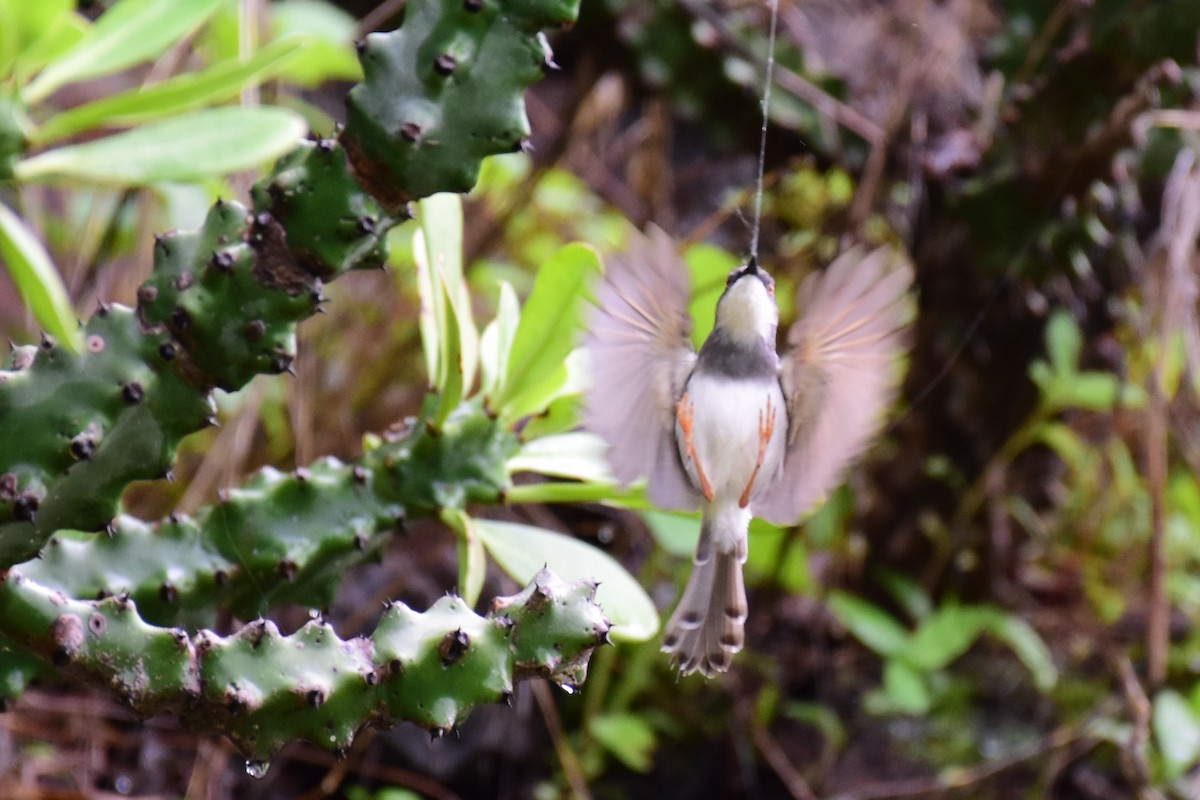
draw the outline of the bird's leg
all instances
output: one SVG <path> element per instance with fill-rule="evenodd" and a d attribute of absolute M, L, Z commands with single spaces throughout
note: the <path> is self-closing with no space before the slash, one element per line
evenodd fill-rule
<path fill-rule="evenodd" d="M 687 454 L 695 467 L 701 490 L 707 501 L 712 502 L 714 495 L 714 491 L 697 456 L 693 438 L 694 406 L 685 392 L 676 405 L 676 419 L 684 435 L 684 441 Z"/>
<path fill-rule="evenodd" d="M 754 484 L 765 457 L 766 451 L 774 432 L 776 417 L 776 410 L 772 405 L 770 396 L 768 396 L 765 411 L 759 410 L 759 446 L 755 465 L 748 482 L 739 500 L 739 506 L 744 509 L 749 504 Z"/>

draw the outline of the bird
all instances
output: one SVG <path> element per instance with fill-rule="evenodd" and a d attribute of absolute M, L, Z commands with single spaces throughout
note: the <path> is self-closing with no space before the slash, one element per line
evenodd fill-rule
<path fill-rule="evenodd" d="M 716 307 L 714 326 L 697 353 L 691 344 L 690 277 L 670 235 L 651 225 L 645 235 L 634 232 L 625 252 L 609 257 L 583 341 L 592 367 L 582 415 L 583 428 L 603 438 L 614 476 L 624 485 L 645 479 L 649 501 L 663 510 L 702 511 L 700 534 L 690 578 L 665 628 L 662 647 L 683 676 L 698 671 L 709 678 L 727 670 L 744 643 L 748 608 L 742 570 L 748 551 L 748 529 L 753 515 L 781 525 L 793 525 L 836 487 L 848 465 L 871 443 L 898 391 L 912 314 L 912 268 L 904 254 L 890 247 L 848 249 L 825 270 L 808 276 L 797 291 L 798 319 L 789 330 L 783 350 L 777 348 L 778 309 L 773 278 L 752 257 L 730 273 Z"/>

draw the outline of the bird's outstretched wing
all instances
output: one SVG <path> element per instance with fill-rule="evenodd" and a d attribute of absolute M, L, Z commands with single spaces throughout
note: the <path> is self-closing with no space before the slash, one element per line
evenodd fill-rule
<path fill-rule="evenodd" d="M 785 458 L 776 482 L 753 506 L 754 514 L 777 524 L 792 524 L 836 485 L 849 462 L 864 450 L 881 425 L 884 413 L 894 398 L 900 382 L 906 327 L 912 316 L 912 303 L 908 290 L 912 280 L 912 267 L 902 255 L 887 247 L 866 254 L 854 249 L 839 257 L 824 273 L 808 277 L 798 292 L 797 308 L 801 316 L 788 333 L 788 351 L 781 357 L 781 382 L 788 409 L 789 430 Z"/>
<path fill-rule="evenodd" d="M 585 343 L 592 363 L 592 384 L 587 394 L 584 427 L 605 439 L 610 447 L 608 456 L 617 477 L 626 484 L 644 476 L 648 481 L 649 497 L 659 508 L 690 510 L 698 507 L 698 495 L 684 471 L 674 439 L 674 408 L 696 356 L 689 341 L 692 322 L 688 310 L 690 283 L 688 269 L 677 254 L 673 240 L 663 231 L 652 226 L 647 237 L 635 233 L 626 253 L 609 258 Z"/>

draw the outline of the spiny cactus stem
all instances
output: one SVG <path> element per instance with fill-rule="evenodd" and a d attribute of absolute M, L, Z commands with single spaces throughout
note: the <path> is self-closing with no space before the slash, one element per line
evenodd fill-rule
<path fill-rule="evenodd" d="M 111 691 L 141 716 L 174 712 L 188 727 L 227 734 L 249 759 L 267 759 L 288 741 L 302 739 L 334 751 L 347 748 L 362 725 L 412 721 L 432 731 L 453 729 L 474 706 L 501 702 L 511 695 L 514 678 L 540 676 L 572 688 L 582 680 L 590 654 L 610 628 L 594 601 L 594 583 L 567 584 L 545 570 L 519 595 L 495 600 L 487 618 L 473 613 L 460 598 L 444 597 L 423 614 L 396 602 L 387 607 L 372 637 L 341 640 L 324 621 L 314 620 L 286 637 L 269 621 L 260 620 L 225 638 L 204 629 L 192 635 L 182 628 L 157 628 L 146 623 L 126 595 L 91 602 L 72 599 L 8 570 L 0 573 L 0 628 L 11 640 L 54 665 L 75 682 Z"/>

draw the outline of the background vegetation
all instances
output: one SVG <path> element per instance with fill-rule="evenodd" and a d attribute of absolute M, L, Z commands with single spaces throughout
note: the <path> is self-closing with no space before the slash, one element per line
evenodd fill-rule
<path fill-rule="evenodd" d="M 780 281 L 779 296 L 853 240 L 901 242 L 915 260 L 921 308 L 903 399 L 881 443 L 827 504 L 796 530 L 756 524 L 751 536 L 749 646 L 720 681 L 676 680 L 653 640 L 598 650 L 582 692 L 569 695 L 526 684 L 509 707 L 483 708 L 454 735 L 434 741 L 411 725 L 363 736 L 343 759 L 295 744 L 257 781 L 224 739 L 191 736 L 164 718 L 140 725 L 109 697 L 43 684 L 0 717 L 0 791 L 4 796 L 283 797 L 777 797 L 1184 798 L 1200 794 L 1200 415 L 1200 330 L 1197 319 L 1200 166 L 1197 162 L 1200 4 L 1192 1 L 781 0 L 779 62 L 769 145 L 763 259 Z M 533 150 L 490 160 L 464 207 L 463 266 L 476 319 L 503 315 L 507 286 L 528 299 L 540 267 L 573 240 L 609 250 L 650 220 L 668 228 L 687 248 L 700 336 L 725 273 L 746 247 L 768 17 L 762 4 L 737 0 L 584 0 L 579 24 L 553 38 L 559 67 L 528 96 Z M 329 134 L 358 68 L 351 43 L 367 31 L 397 26 L 402 3 L 213 2 L 200 27 L 179 22 L 178 42 L 161 54 L 136 54 L 103 75 L 34 69 L 11 20 L 13 0 L 0 0 L 0 65 L 34 103 L 37 155 L 15 168 L 23 219 L 47 245 L 76 315 L 90 315 L 100 300 L 129 303 L 150 269 L 155 230 L 197 227 L 216 196 L 245 198 L 252 169 L 284 151 L 303 126 Z M 302 325 L 295 379 L 261 379 L 220 400 L 222 425 L 186 439 L 172 481 L 134 486 L 124 500 L 143 519 L 196 510 L 265 464 L 291 470 L 324 455 L 358 456 L 364 437 L 417 412 L 428 385 L 410 222 L 394 230 L 389 272 L 351 274 L 328 287 L 327 313 Z M 486 509 L 486 516 L 570 533 L 609 551 L 664 609 L 686 576 L 696 522 L 647 510 L 609 488 L 580 503 Z M 359 567 L 329 606 L 327 618 L 343 636 L 369 628 L 386 597 L 424 609 L 460 581 L 461 527 L 422 521 L 389 543 L 381 564 Z M 176 123 L 162 139 L 188 131 L 244 130 L 242 147 L 220 141 L 185 165 L 156 162 L 151 149 L 112 130 Z M 54 311 L 35 319 L 11 282 L 19 272 L 9 251 L 0 281 L 0 334 L 31 343 Z M 185 92 L 190 103 L 114 105 L 122 90 L 216 72 L 222 92 Z M 576 397 L 565 389 L 548 414 L 529 421 L 528 438 L 570 427 Z M 513 587 L 496 566 L 475 574 L 484 597 Z M 286 630 L 308 620 L 302 603 L 275 614 Z"/>

